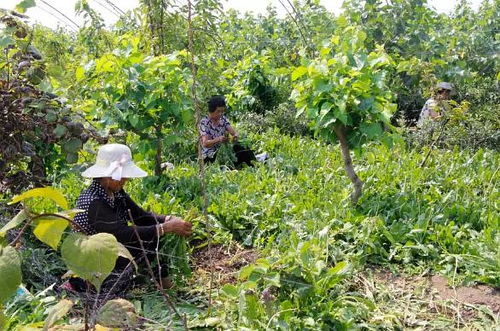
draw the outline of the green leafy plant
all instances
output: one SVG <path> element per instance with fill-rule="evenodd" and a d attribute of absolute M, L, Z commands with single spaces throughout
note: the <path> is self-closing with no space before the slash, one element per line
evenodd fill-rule
<path fill-rule="evenodd" d="M 359 147 L 367 141 L 381 139 L 384 133 L 384 129 L 390 127 L 390 119 L 397 106 L 391 102 L 392 94 L 385 85 L 386 67 L 392 63 L 390 58 L 381 47 L 371 52 L 365 47 L 366 33 L 355 27 L 346 27 L 340 35 L 334 35 L 326 46 L 320 50 L 320 56 L 311 60 L 304 59 L 304 65 L 296 68 L 292 74 L 294 89 L 292 96 L 298 109 L 297 116 L 307 116 L 312 122 L 315 130 L 322 136 L 328 139 L 339 139 L 346 171 L 354 186 L 354 190 L 351 196 L 352 202 L 356 203 L 361 195 L 363 183 L 355 172 L 350 154 L 350 148 Z"/>
<path fill-rule="evenodd" d="M 0 229 L 0 238 L 5 240 L 7 232 L 23 224 L 22 228 L 13 241 L 7 245 L 4 241 L 0 247 L 0 267 L 4 280 L 0 289 L 0 302 L 3 303 L 15 293 L 22 281 L 20 256 L 14 247 L 19 241 L 23 233 L 30 224 L 34 224 L 33 234 L 41 241 L 56 250 L 62 241 L 61 250 L 62 257 L 69 269 L 74 273 L 90 282 L 99 290 L 101 284 L 114 268 L 118 255 L 133 260 L 132 256 L 124 246 L 119 243 L 113 235 L 104 233 L 88 236 L 81 234 L 71 234 L 62 240 L 62 235 L 64 231 L 72 221 L 72 217 L 80 210 L 68 210 L 68 203 L 65 197 L 57 190 L 50 187 L 29 190 L 13 198 L 11 204 L 22 202 L 25 206 L 14 218 Z M 34 213 L 26 206 L 27 200 L 33 198 L 42 198 L 49 199 L 65 211 L 52 213 L 46 212 L 39 214 Z M 56 313 L 57 317 L 49 315 L 46 323 L 51 324 L 66 313 L 69 308 L 63 313 Z M 63 300 L 59 304 L 63 305 Z"/>
<path fill-rule="evenodd" d="M 154 155 L 155 161 L 155 175 L 159 176 L 162 172 L 161 168 L 163 147 L 172 145 L 182 138 L 180 136 L 193 121 L 192 111 L 189 107 L 188 90 L 189 74 L 187 69 L 182 67 L 182 62 L 185 52 L 177 52 L 172 54 L 147 57 L 139 51 L 139 38 L 128 36 L 123 38 L 122 42 L 124 46 L 111 53 L 107 53 L 94 61 L 90 62 L 87 67 L 79 67 L 76 71 L 76 79 L 84 96 L 92 96 L 91 102 L 84 101 L 88 117 L 99 118 L 106 123 L 116 123 L 119 128 L 135 133 L 141 140 L 139 146 L 142 156 Z M 102 81 L 106 86 L 105 90 L 101 88 Z"/>
<path fill-rule="evenodd" d="M 0 87 L 4 92 L 0 97 L 0 106 L 3 110 L 0 123 L 3 129 L 0 134 L 0 138 L 4 143 L 0 149 L 0 179 L 9 183 L 2 190 L 11 189 L 16 193 L 28 187 L 31 182 L 46 186 L 48 173 L 68 164 L 77 162 L 79 152 L 91 136 L 102 142 L 102 138 L 91 128 L 86 128 L 79 117 L 75 115 L 66 101 L 52 92 L 46 70 L 46 64 L 42 55 L 32 44 L 33 34 L 29 26 L 15 15 L 0 12 L 0 37 L 4 42 L 0 44 L 2 51 L 0 57 Z"/>

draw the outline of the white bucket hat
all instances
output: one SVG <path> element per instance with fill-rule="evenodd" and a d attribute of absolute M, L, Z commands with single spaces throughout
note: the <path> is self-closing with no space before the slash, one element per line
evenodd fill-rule
<path fill-rule="evenodd" d="M 115 180 L 121 180 L 121 178 L 130 178 L 143 177 L 147 176 L 147 173 L 135 165 L 132 159 L 131 151 L 128 146 L 121 144 L 107 144 L 99 148 L 95 164 L 83 172 L 81 176 L 92 178 L 110 177 Z"/>
<path fill-rule="evenodd" d="M 455 90 L 454 89 L 454 88 L 452 84 L 448 82 L 442 82 L 438 83 L 438 84 L 436 88 L 439 90 L 443 89 L 451 91 Z"/>

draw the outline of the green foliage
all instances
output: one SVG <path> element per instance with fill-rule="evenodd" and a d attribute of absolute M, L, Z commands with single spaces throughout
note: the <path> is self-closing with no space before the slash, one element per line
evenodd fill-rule
<path fill-rule="evenodd" d="M 230 329 L 325 329 L 494 328 L 498 322 L 494 314 L 483 307 L 469 320 L 429 311 L 431 295 L 385 290 L 379 279 L 371 279 L 367 270 L 385 268 L 410 274 L 443 273 L 453 282 L 499 284 L 498 243 L 498 141 L 498 1 L 487 1 L 475 12 L 462 0 L 451 15 L 437 14 L 425 0 L 346 1 L 341 18 L 327 12 L 315 1 L 284 2 L 291 13 L 282 19 L 273 8 L 258 16 L 221 12 L 220 0 L 195 1 L 193 21 L 199 98 L 225 93 L 237 116 L 237 128 L 249 131 L 253 149 L 266 152 L 272 157 L 264 164 L 234 172 L 216 166 L 206 168 L 211 227 L 196 216 L 194 241 L 165 236 L 161 254 L 175 255 L 169 263 L 177 278 L 189 274 L 188 252 L 195 246 L 204 246 L 209 235 L 214 242 L 237 242 L 259 250 L 260 260 L 242 268 L 236 280 L 212 291 L 213 313 L 207 319 L 203 311 L 208 299 L 206 282 L 196 286 L 197 272 L 177 294 L 181 313 L 187 312 L 189 326 Z M 201 210 L 200 182 L 195 161 L 196 134 L 188 92 L 192 80 L 185 60 L 187 39 L 186 7 L 170 1 L 146 0 L 109 30 L 88 1 L 79 1 L 77 10 L 86 23 L 76 34 L 27 26 L 14 16 L 0 14 L 3 28 L 0 38 L 0 84 L 8 115 L 2 123 L 0 185 L 36 182 L 24 174 L 42 163 L 48 178 L 65 191 L 69 201 L 75 201 L 82 182 L 65 163 L 93 159 L 90 150 L 81 151 L 88 136 L 110 135 L 110 140 L 130 144 L 141 166 L 159 165 L 162 158 L 174 163 L 174 168 L 156 176 L 128 183 L 129 191 L 145 208 L 167 214 L 186 215 L 189 210 Z M 413 149 L 393 142 L 391 149 L 368 141 L 388 140 L 385 133 L 397 102 L 400 117 L 410 124 L 437 82 L 445 80 L 455 84 L 457 93 L 443 135 L 424 168 L 419 166 L 429 149 L 424 143 Z M 35 236 L 55 249 L 63 239 L 67 223 L 56 218 L 36 218 L 35 212 L 59 212 L 58 207 L 37 198 L 23 201 L 26 207 L 0 230 L 2 242 L 7 243 L 8 231 L 32 221 Z M 336 148 L 330 144 L 336 126 L 343 126 L 351 147 L 364 147 L 357 157 L 359 175 L 367 182 L 365 194 L 356 207 L 350 206 L 341 157 Z M 64 268 L 57 253 L 31 239 L 22 241 L 22 274 L 30 287 L 40 288 L 35 273 L 58 277 Z M 21 325 L 40 328 L 56 299 L 44 296 L 8 300 L 4 318 L 7 329 Z M 140 293 L 134 305 L 147 317 L 161 323 L 144 326 L 153 329 L 179 326 L 159 303 L 163 300 L 158 293 Z M 105 261 L 106 269 L 90 275 L 97 284 L 110 268 L 111 261 Z M 109 255 L 131 257 L 119 244 Z M 438 303 L 446 311 L 460 311 L 463 307 Z M 83 118 L 96 129 L 76 124 L 75 118 Z M 87 251 L 97 250 L 91 238 L 81 238 L 80 243 L 92 243 Z M 310 139 L 309 126 L 317 132 L 320 139 Z M 28 8 L 33 1 L 22 1 L 20 9 Z M 27 123 L 18 119 L 30 114 L 33 120 Z M 292 98 L 299 110 L 287 102 L 293 88 Z M 54 93 L 71 101 L 72 105 L 48 93 Z"/>
<path fill-rule="evenodd" d="M 100 118 L 103 122 L 134 133 L 140 138 L 139 148 L 142 155 L 146 156 L 152 152 L 157 154 L 156 170 L 160 168 L 159 153 L 163 151 L 162 146 L 169 147 L 178 141 L 178 136 L 182 135 L 188 126 L 193 124 L 193 117 L 188 96 L 188 91 L 190 76 L 188 69 L 183 66 L 183 59 L 186 53 L 180 52 L 164 55 L 149 57 L 140 52 L 138 38 L 128 34 L 121 39 L 121 47 L 111 53 L 107 53 L 84 67 L 78 68 L 76 72 L 77 85 L 81 93 L 83 109 L 89 118 Z"/>
<path fill-rule="evenodd" d="M 320 57 L 309 61 L 304 59 L 304 65 L 296 68 L 292 73 L 292 81 L 294 81 L 294 89 L 292 96 L 298 109 L 297 117 L 303 115 L 312 120 L 314 128 L 320 135 L 331 138 L 335 137 L 332 127 L 341 125 L 348 127 L 347 138 L 352 146 L 359 146 L 367 141 L 377 139 L 382 135 L 384 126 L 390 125 L 390 119 L 397 106 L 391 102 L 392 94 L 385 85 L 386 67 L 392 63 L 390 57 L 380 48 L 370 52 L 365 46 L 366 33 L 354 27 L 347 27 L 338 35 L 334 35 L 326 46 L 320 50 Z"/>
<path fill-rule="evenodd" d="M 4 303 L 8 299 L 15 293 L 22 280 L 20 261 L 19 256 L 17 252 L 13 247 L 9 246 L 0 246 L 0 272 L 2 275 L 2 281 L 0 287 L 0 303 Z"/>
<path fill-rule="evenodd" d="M 222 74 L 229 90 L 227 97 L 228 103 L 238 111 L 243 113 L 252 112 L 262 114 L 270 112 L 279 102 L 276 88 L 272 84 L 270 79 L 269 56 L 265 56 L 249 55 L 239 61 L 236 66 L 227 68 Z"/>
<path fill-rule="evenodd" d="M 38 239 L 48 245 L 52 248 L 56 250 L 63 234 L 68 225 L 68 221 L 65 220 L 58 217 L 48 217 L 37 219 L 35 228 L 33 232 Z"/>
<path fill-rule="evenodd" d="M 16 182 L 15 185 L 5 185 L 2 190 L 10 189 L 14 192 L 20 192 L 34 182 L 37 186 L 46 185 L 47 171 L 53 171 L 58 168 L 57 164 L 75 163 L 78 159 L 78 154 L 84 145 L 95 132 L 90 129 L 86 129 L 83 124 L 75 120 L 75 115 L 66 101 L 53 93 L 53 89 L 50 83 L 51 78 L 48 74 L 53 73 L 55 66 L 49 65 L 49 71 L 43 56 L 33 45 L 33 34 L 30 27 L 15 15 L 0 12 L 0 37 L 3 45 L 0 57 L 0 87 L 5 92 L 0 97 L 0 104 L 4 112 L 0 119 L 0 124 L 3 129 L 0 138 L 4 143 L 0 149 L 0 156 L 4 161 L 0 163 L 0 178 Z"/>
<path fill-rule="evenodd" d="M 95 286 L 98 290 L 104 280 L 111 272 L 114 268 L 116 260 L 118 256 L 118 246 L 115 236 L 105 233 L 100 233 L 92 236 L 86 236 L 79 234 L 71 234 L 66 238 L 61 247 L 61 255 L 69 269 L 81 277 L 87 280 Z"/>
<path fill-rule="evenodd" d="M 10 204 L 14 204 L 27 199 L 37 197 L 42 197 L 50 199 L 56 203 L 59 206 L 64 209 L 68 209 L 68 204 L 66 198 L 57 190 L 51 187 L 47 187 L 43 188 L 36 188 L 25 192 L 12 198 Z"/>
<path fill-rule="evenodd" d="M 101 308 L 99 312 L 98 318 L 98 322 L 102 325 L 107 327 L 122 328 L 133 328 L 137 323 L 138 317 L 135 311 L 134 305 L 130 302 L 126 300 L 122 299 L 115 299 L 106 302 Z"/>
<path fill-rule="evenodd" d="M 0 231 L 0 235 L 1 237 L 5 237 L 8 231 L 18 226 L 28 218 L 28 215 L 25 210 L 21 210 L 15 217 L 6 224 L 4 225 Z"/>
<path fill-rule="evenodd" d="M 53 326 L 56 322 L 65 316 L 70 310 L 73 306 L 73 302 L 72 301 L 67 299 L 60 300 L 57 304 L 50 308 L 50 310 L 43 327 L 44 329 L 48 329 Z"/>
<path fill-rule="evenodd" d="M 21 13 L 25 13 L 27 9 L 31 8 L 36 6 L 35 0 L 23 0 L 17 4 L 16 7 L 16 11 L 20 12 Z"/>
<path fill-rule="evenodd" d="M 62 257 L 69 269 L 91 283 L 98 289 L 106 277 L 110 274 L 114 267 L 117 257 L 120 256 L 133 260 L 129 251 L 118 242 L 114 236 L 106 233 L 102 233 L 91 236 L 86 236 L 82 234 L 71 234 L 65 238 L 61 247 L 61 253 Z M 34 235 L 40 240 L 56 250 L 62 237 L 64 231 L 67 227 L 68 223 L 79 210 L 71 210 L 58 213 L 48 214 L 48 213 L 32 216 L 26 207 L 10 222 L 2 229 L 2 233 L 19 225 L 23 222 L 28 222 L 35 221 Z M 30 190 L 13 198 L 11 204 L 16 203 L 21 201 L 25 203 L 28 199 L 40 197 L 52 200 L 58 205 L 66 209 L 68 205 L 66 198 L 57 190 L 49 187 Z"/>

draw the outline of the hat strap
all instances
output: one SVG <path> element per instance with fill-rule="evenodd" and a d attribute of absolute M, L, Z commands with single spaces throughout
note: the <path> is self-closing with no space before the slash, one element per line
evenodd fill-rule
<path fill-rule="evenodd" d="M 106 172 L 106 173 L 110 174 L 112 179 L 115 180 L 122 180 L 123 166 L 131 160 L 128 155 L 124 153 L 119 161 L 115 161 L 111 162 Z"/>

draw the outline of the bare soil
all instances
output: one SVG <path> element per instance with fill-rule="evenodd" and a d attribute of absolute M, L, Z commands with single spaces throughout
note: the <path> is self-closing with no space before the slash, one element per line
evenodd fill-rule
<path fill-rule="evenodd" d="M 250 249 L 246 249 L 234 243 L 228 246 L 224 246 L 219 244 L 210 247 L 206 246 L 196 251 L 192 255 L 191 260 L 194 272 L 200 276 L 206 277 L 212 274 L 215 285 L 217 286 L 236 282 L 237 274 L 241 268 L 254 262 L 258 257 L 257 251 Z"/>
<path fill-rule="evenodd" d="M 480 305 L 488 307 L 497 317 L 500 313 L 500 289 L 485 285 L 449 287 L 448 279 L 440 275 L 424 276 L 407 277 L 396 275 L 384 270 L 376 270 L 374 274 L 375 279 L 394 289 L 412 291 L 423 288 L 426 295 L 432 303 L 429 308 L 436 310 L 444 311 L 442 303 L 449 302 L 460 309 L 461 317 L 467 320 L 476 316 L 476 311 L 470 307 Z"/>
<path fill-rule="evenodd" d="M 486 285 L 478 285 L 471 287 L 461 286 L 453 288 L 448 285 L 448 280 L 444 277 L 437 275 L 428 278 L 429 285 L 436 291 L 438 296 L 445 300 L 453 300 L 463 304 L 476 305 L 484 305 L 488 307 L 496 314 L 500 314 L 500 290 Z"/>

